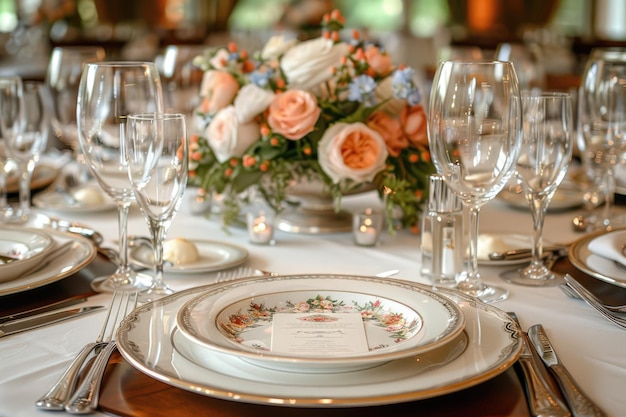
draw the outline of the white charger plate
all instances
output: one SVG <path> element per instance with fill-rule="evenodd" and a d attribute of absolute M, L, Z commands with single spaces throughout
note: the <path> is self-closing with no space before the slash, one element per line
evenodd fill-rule
<path fill-rule="evenodd" d="M 568 257 L 573 266 L 585 273 L 595 278 L 626 289 L 626 270 L 615 262 L 594 253 L 589 250 L 589 245 L 592 240 L 606 233 L 625 233 L 621 230 L 619 231 L 607 232 L 603 231 L 586 235 L 575 242 L 570 247 Z"/>
<path fill-rule="evenodd" d="M 248 259 L 249 253 L 246 248 L 226 242 L 189 239 L 197 248 L 199 255 L 199 259 L 191 263 L 164 266 L 164 271 L 168 273 L 190 274 L 217 271 L 233 267 L 242 264 Z M 145 268 L 154 268 L 152 249 L 144 244 L 131 249 L 129 254 L 130 262 L 138 266 Z"/>
<path fill-rule="evenodd" d="M 459 355 L 452 348 L 447 358 L 439 358 L 422 366 L 414 357 L 391 361 L 378 367 L 358 371 L 330 374 L 312 374 L 280 371 L 254 365 L 235 356 L 212 352 L 208 356 L 203 353 L 195 356 L 194 344 L 187 344 L 177 331 L 176 317 L 182 305 L 214 287 L 209 285 L 182 291 L 137 308 L 122 322 L 116 337 L 118 348 L 128 362 L 143 373 L 170 385 L 202 395 L 235 401 L 278 406 L 303 407 L 348 407 L 389 404 L 430 398 L 466 389 L 499 375 L 510 367 L 518 358 L 521 351 L 520 330 L 508 315 L 496 307 L 482 303 L 457 291 L 441 289 L 441 293 L 459 305 L 466 319 L 465 333 L 468 338 L 467 348 Z M 429 288 L 419 284 L 407 283 L 424 288 Z"/>
<path fill-rule="evenodd" d="M 313 373 L 331 373 L 372 367 L 391 360 L 417 355 L 444 345 L 458 335 L 464 328 L 464 317 L 459 307 L 448 299 L 430 290 L 401 282 L 373 277 L 330 275 L 286 275 L 275 277 L 255 277 L 234 281 L 212 289 L 190 301 L 180 309 L 177 319 L 178 326 L 183 336 L 207 350 L 234 355 L 259 365 L 277 369 L 296 370 Z M 339 355 L 280 353 L 271 350 L 273 313 L 298 313 L 309 312 L 322 316 L 326 313 L 357 312 L 361 314 L 368 344 L 366 352 Z"/>
<path fill-rule="evenodd" d="M 90 263 L 95 257 L 97 253 L 95 246 L 88 240 L 79 236 L 49 229 L 45 229 L 45 232 L 51 235 L 55 241 L 57 246 L 61 245 L 70 240 L 73 242 L 72 247 L 54 259 L 51 259 L 49 264 L 44 267 L 40 270 L 21 278 L 6 282 L 0 283 L 0 296 L 17 293 L 42 286 L 62 279 L 80 270 Z"/>

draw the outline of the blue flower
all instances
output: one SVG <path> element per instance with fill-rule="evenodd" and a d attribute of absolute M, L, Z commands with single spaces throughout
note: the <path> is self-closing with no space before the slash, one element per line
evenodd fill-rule
<path fill-rule="evenodd" d="M 375 80 L 370 76 L 363 74 L 352 80 L 349 86 L 349 93 L 348 100 L 360 102 L 373 101 L 373 94 L 375 90 L 377 85 Z"/>
<path fill-rule="evenodd" d="M 402 99 L 406 99 L 409 105 L 413 106 L 418 104 L 421 100 L 421 93 L 413 81 L 415 73 L 412 68 L 407 67 L 403 69 L 399 69 L 394 72 L 392 78 L 392 89 L 395 97 Z"/>
<path fill-rule="evenodd" d="M 250 74 L 250 78 L 251 82 L 258 86 L 258 87 L 265 88 L 269 85 L 269 81 L 273 74 L 273 70 L 270 69 L 262 71 L 256 70 Z"/>

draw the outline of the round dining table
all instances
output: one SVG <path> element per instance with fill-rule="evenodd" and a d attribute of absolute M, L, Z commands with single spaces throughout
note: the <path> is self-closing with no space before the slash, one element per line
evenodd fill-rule
<path fill-rule="evenodd" d="M 94 415 L 138 416 L 176 416 L 205 415 L 229 417 L 268 415 L 281 416 L 355 416 L 360 415 L 410 416 L 530 416 L 518 366 L 510 366 L 471 386 L 459 386 L 442 395 L 395 403 L 334 407 L 330 404 L 317 407 L 300 407 L 239 401 L 236 395 L 229 399 L 217 398 L 177 387 L 146 374 L 115 352 L 111 357 L 102 385 L 99 408 Z M 420 236 L 408 230 L 397 230 L 392 234 L 383 232 L 375 246 L 360 246 L 355 244 L 352 232 L 325 234 L 300 234 L 276 230 L 273 245 L 252 244 L 245 228 L 223 227 L 218 216 L 191 210 L 196 190 L 190 187 L 168 233 L 168 239 L 180 237 L 192 240 L 209 240 L 244 248 L 248 255 L 242 266 L 283 275 L 310 274 L 341 274 L 356 276 L 373 276 L 383 271 L 397 270 L 396 279 L 428 284 L 428 279 L 420 274 L 421 261 Z M 626 350 L 626 331 L 604 319 L 584 302 L 566 295 L 558 286 L 535 287 L 510 284 L 498 276 L 503 271 L 524 265 L 480 262 L 479 270 L 483 281 L 509 289 L 509 298 L 492 305 L 506 312 L 516 312 L 523 330 L 535 324 L 542 324 L 562 361 L 584 392 L 609 416 L 621 416 L 626 414 Z M 0 338 L 0 417 L 51 416 L 50 412 L 38 410 L 34 402 L 48 390 L 83 346 L 96 338 L 106 315 L 105 309 L 95 313 L 17 334 Z M 0 316 L 72 295 L 88 297 L 80 306 L 108 305 L 113 297 L 108 293 L 95 294 L 88 283 L 96 277 L 114 271 L 115 265 L 99 255 L 90 264 L 75 274 L 43 286 L 0 296 Z M 503 237 L 520 236 L 530 242 L 532 227 L 530 211 L 497 199 L 485 204 L 480 213 L 480 233 Z M 104 246 L 117 247 L 118 232 L 116 211 L 113 206 L 99 210 L 64 212 L 34 208 L 38 212 L 81 223 L 104 235 Z M 570 227 L 573 216 L 583 212 L 582 206 L 549 211 L 545 223 L 544 238 L 547 243 L 569 244 L 586 236 Z M 179 291 L 216 282 L 218 271 L 179 274 L 166 272 L 166 281 L 174 290 Z M 380 207 L 381 203 L 375 191 L 343 198 L 341 208 L 351 213 Z M 130 235 L 148 236 L 148 228 L 138 208 L 132 206 L 127 230 Z M 555 270 L 571 272 L 574 276 L 582 274 L 564 257 L 554 266 Z M 555 388 L 551 374 L 544 369 L 544 375 Z M 626 290 L 615 285 L 615 292 Z"/>

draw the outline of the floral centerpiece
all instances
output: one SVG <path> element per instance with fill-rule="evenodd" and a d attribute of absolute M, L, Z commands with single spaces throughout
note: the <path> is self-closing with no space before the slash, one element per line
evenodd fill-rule
<path fill-rule="evenodd" d="M 323 33 L 321 37 L 299 42 L 281 37 L 272 37 L 262 50 L 251 55 L 234 45 L 207 50 L 193 61 L 204 73 L 200 94 L 202 99 L 195 116 L 199 134 L 192 135 L 190 149 L 190 176 L 192 183 L 208 191 L 224 195 L 224 221 L 227 225 L 236 219 L 245 201 L 240 197 L 253 186 L 275 210 L 280 211 L 288 189 L 303 178 L 320 180 L 338 204 L 344 194 L 364 185 L 375 186 L 385 203 L 387 217 L 400 219 L 402 227 L 416 227 L 430 173 L 434 172 L 427 146 L 426 118 L 412 68 L 395 65 L 385 50 L 373 42 L 362 40 L 357 30 L 349 41 L 340 40 L 345 21 L 337 10 L 323 17 Z"/>

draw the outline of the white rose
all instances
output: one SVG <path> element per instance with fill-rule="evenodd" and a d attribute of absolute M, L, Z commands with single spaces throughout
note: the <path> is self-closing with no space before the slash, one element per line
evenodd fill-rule
<path fill-rule="evenodd" d="M 225 49 L 224 48 L 220 48 L 213 57 L 209 61 L 213 68 L 218 69 L 222 69 L 226 68 L 226 65 L 225 65 L 228 61 L 229 56 L 229 52 Z"/>
<path fill-rule="evenodd" d="M 220 163 L 226 162 L 232 157 L 241 157 L 252 144 L 259 140 L 260 134 L 260 130 L 258 124 L 254 123 L 240 123 L 234 106 L 228 106 L 217 113 L 208 126 L 205 132 L 209 145 Z"/>
<path fill-rule="evenodd" d="M 333 77 L 332 69 L 340 64 L 341 58 L 347 54 L 349 50 L 349 46 L 344 43 L 334 44 L 332 40 L 321 38 L 317 38 L 299 43 L 287 51 L 281 60 L 281 67 L 288 81 L 290 89 L 310 90 Z"/>
<path fill-rule="evenodd" d="M 234 105 L 240 122 L 250 122 L 258 115 L 267 109 L 273 99 L 275 94 L 268 90 L 263 89 L 254 84 L 247 84 L 240 89 L 237 96 L 234 101 Z"/>
<path fill-rule="evenodd" d="M 279 36 L 272 36 L 268 41 L 262 50 L 261 57 L 265 60 L 278 58 L 279 56 L 283 54 L 297 43 L 297 39 L 288 39 L 283 36 L 277 35 Z"/>
<path fill-rule="evenodd" d="M 323 171 L 332 179 L 334 183 L 338 183 L 345 179 L 349 179 L 359 183 L 372 181 L 378 172 L 382 171 L 385 167 L 388 154 L 383 137 L 377 132 L 362 123 L 336 123 L 327 129 L 318 146 L 318 160 Z"/>

